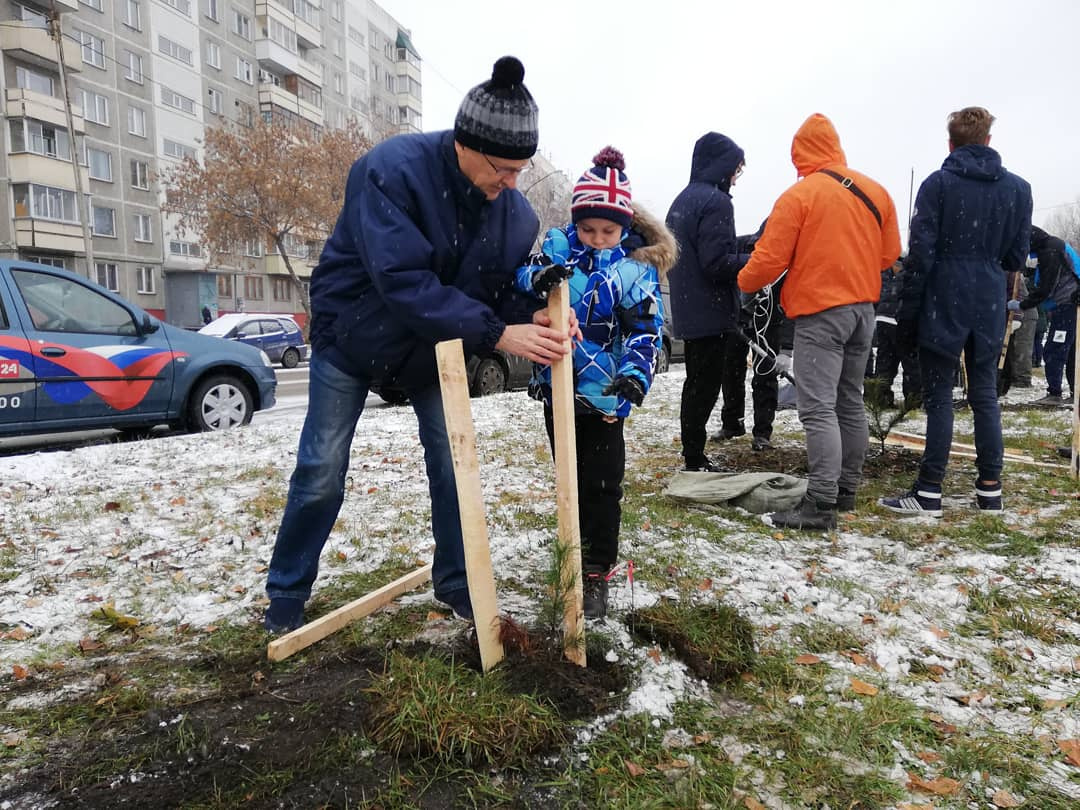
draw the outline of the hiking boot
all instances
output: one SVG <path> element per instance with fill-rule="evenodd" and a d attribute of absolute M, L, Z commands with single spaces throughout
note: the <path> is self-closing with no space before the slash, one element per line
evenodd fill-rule
<path fill-rule="evenodd" d="M 840 487 L 837 494 L 836 507 L 838 512 L 850 512 L 855 510 L 855 504 L 856 494 L 855 490 Z"/>
<path fill-rule="evenodd" d="M 733 428 L 729 427 L 725 427 L 711 437 L 711 441 L 718 442 L 722 442 L 745 435 L 746 431 L 744 426 L 740 425 Z"/>
<path fill-rule="evenodd" d="M 895 497 L 878 499 L 879 505 L 894 512 L 910 515 L 922 515 L 936 517 L 942 517 L 941 485 L 929 485 L 918 482 L 907 492 Z"/>
<path fill-rule="evenodd" d="M 751 446 L 751 450 L 758 452 L 767 451 L 775 448 L 768 437 L 755 435 L 752 439 Z"/>
<path fill-rule="evenodd" d="M 435 599 L 439 602 L 449 607 L 456 618 L 470 622 L 474 621 L 474 615 L 467 587 L 463 588 L 459 588 L 439 594 L 435 593 Z"/>
<path fill-rule="evenodd" d="M 1069 460 L 1073 459 L 1072 458 L 1072 446 L 1060 446 L 1056 448 L 1056 452 L 1059 456 Z"/>
<path fill-rule="evenodd" d="M 586 619 L 601 619 L 605 617 L 607 612 L 608 594 L 607 568 L 603 566 L 586 565 L 583 572 L 584 576 L 583 587 L 583 611 Z"/>
<path fill-rule="evenodd" d="M 1059 394 L 1048 394 L 1038 399 L 1035 400 L 1030 404 L 1038 406 L 1060 406 L 1066 404 L 1064 398 Z"/>
<path fill-rule="evenodd" d="M 705 472 L 726 472 L 727 470 L 720 464 L 706 457 L 702 457 L 692 462 L 688 460 L 685 464 L 684 471 Z"/>
<path fill-rule="evenodd" d="M 1070 395 L 1062 398 L 1062 404 L 1068 406 L 1072 406 L 1074 403 L 1074 396 L 1071 392 Z"/>
<path fill-rule="evenodd" d="M 815 530 L 828 530 L 835 529 L 837 524 L 837 508 L 835 503 L 819 502 L 807 493 L 796 508 L 789 511 L 772 513 L 769 517 L 774 527 Z"/>
<path fill-rule="evenodd" d="M 976 479 L 975 488 L 977 506 L 980 511 L 997 512 L 1003 511 L 1002 492 L 1002 488 L 1000 482 L 993 484 L 987 484 Z"/>
<path fill-rule="evenodd" d="M 264 628 L 272 634 L 284 634 L 292 631 L 304 625 L 304 600 L 285 597 L 276 597 L 271 599 L 264 616 Z"/>

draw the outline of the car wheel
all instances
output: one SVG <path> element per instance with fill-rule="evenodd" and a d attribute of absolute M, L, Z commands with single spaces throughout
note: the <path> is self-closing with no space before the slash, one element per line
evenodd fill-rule
<path fill-rule="evenodd" d="M 204 379 L 195 387 L 189 400 L 189 429 L 196 431 L 222 430 L 249 423 L 253 415 L 253 400 L 247 386 L 235 377 L 228 375 L 216 375 Z"/>
<path fill-rule="evenodd" d="M 666 373 L 669 369 L 670 363 L 670 350 L 666 341 L 662 341 L 660 349 L 657 353 L 656 366 L 656 374 Z"/>
<path fill-rule="evenodd" d="M 474 373 L 471 394 L 476 397 L 505 392 L 507 388 L 507 374 L 499 360 L 490 358 L 481 358 Z"/>
<path fill-rule="evenodd" d="M 281 362 L 283 368 L 290 369 L 294 368 L 298 365 L 300 358 L 299 352 L 294 348 L 288 348 L 282 353 Z"/>

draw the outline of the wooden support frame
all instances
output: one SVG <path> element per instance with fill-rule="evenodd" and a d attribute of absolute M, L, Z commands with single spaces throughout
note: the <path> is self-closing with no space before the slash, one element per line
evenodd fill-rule
<path fill-rule="evenodd" d="M 487 672 L 504 658 L 504 649 L 499 637 L 499 619 L 484 508 L 462 340 L 456 339 L 437 343 L 436 350 L 445 421 L 451 447 L 460 512 L 468 586 L 474 617 L 483 671 Z"/>
<path fill-rule="evenodd" d="M 268 643 L 267 656 L 270 661 L 280 661 L 326 637 L 352 622 L 368 615 L 388 603 L 401 594 L 425 583 L 431 578 L 431 565 L 428 564 L 393 581 L 299 628 Z"/>
<path fill-rule="evenodd" d="M 1006 447 L 1002 458 L 1006 462 L 1053 469 L 1064 469 L 1066 465 L 1038 461 L 1028 454 Z M 898 431 L 892 431 L 886 439 L 886 444 L 890 445 L 915 449 L 925 449 L 926 438 L 920 435 Z M 974 445 L 957 442 L 953 442 L 950 447 L 950 458 L 976 458 L 976 449 Z"/>
<path fill-rule="evenodd" d="M 563 622 L 564 652 L 567 659 L 583 667 L 587 665 L 584 638 L 583 592 L 579 513 L 575 423 L 574 416 L 574 379 L 572 354 L 568 354 L 553 363 L 551 368 L 557 503 L 558 533 L 559 542 L 566 549 L 560 578 L 563 583 L 573 582 L 573 587 L 566 591 Z M 567 281 L 563 282 L 549 293 L 547 311 L 553 328 L 565 333 L 569 327 L 569 289 Z"/>

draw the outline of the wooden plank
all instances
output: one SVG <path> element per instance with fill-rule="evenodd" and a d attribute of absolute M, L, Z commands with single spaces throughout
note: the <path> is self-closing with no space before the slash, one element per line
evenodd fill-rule
<path fill-rule="evenodd" d="M 1067 469 L 1068 465 L 1037 461 L 1029 456 L 1006 454 L 1002 457 L 1004 461 L 1026 465 L 1061 470 Z M 920 450 L 925 448 L 925 441 L 923 437 L 914 436 L 908 437 L 890 434 L 885 441 L 888 445 Z M 975 459 L 977 455 L 974 448 L 964 449 L 964 445 L 958 446 L 954 444 L 950 450 L 950 460 L 956 458 Z"/>
<path fill-rule="evenodd" d="M 917 445 L 921 447 L 925 446 L 925 437 L 917 434 L 894 430 L 889 433 L 906 441 L 919 444 Z M 1023 460 L 1034 461 L 1034 458 L 1029 454 L 1014 448 L 1004 447 L 1004 454 L 1016 460 Z M 972 452 L 976 451 L 976 447 L 972 444 L 957 442 L 955 441 L 950 444 L 953 451 L 967 451 Z"/>
<path fill-rule="evenodd" d="M 999 371 L 1003 370 L 1010 341 L 1012 332 L 1012 324 L 1017 313 L 1009 309 L 1007 313 L 1004 337 L 1000 353 L 997 367 Z M 1016 271 L 1010 298 L 1014 300 L 1018 299 L 1021 274 Z M 1020 314 L 1021 319 L 1024 317 Z"/>
<path fill-rule="evenodd" d="M 504 649 L 499 637 L 499 618 L 475 439 L 462 341 L 456 339 L 437 343 L 436 348 L 445 421 L 451 447 L 459 505 L 469 594 L 472 605 L 483 670 L 487 672 L 504 658 Z"/>
<path fill-rule="evenodd" d="M 1072 443 L 1072 452 L 1070 462 L 1070 472 L 1073 479 L 1080 478 L 1080 394 L 1074 389 L 1080 379 L 1080 328 L 1076 328 L 1075 341 L 1074 387 L 1071 393 L 1073 397 Z M 1077 306 L 1077 323 L 1080 327 L 1080 306 Z"/>
<path fill-rule="evenodd" d="M 428 564 L 395 580 L 388 584 L 272 641 L 268 644 L 267 657 L 272 661 L 282 660 L 335 632 L 350 623 L 366 616 L 388 603 L 401 594 L 427 582 L 431 576 L 431 565 Z"/>
<path fill-rule="evenodd" d="M 565 658 L 581 666 L 587 666 L 584 639 L 583 591 L 579 515 L 574 400 L 573 355 L 569 354 L 552 364 L 551 368 L 556 477 L 558 537 L 560 543 L 568 552 L 564 557 L 561 581 L 575 583 L 565 595 L 563 625 Z M 569 291 L 568 282 L 564 281 L 548 294 L 548 311 L 552 328 L 566 332 L 569 324 Z"/>

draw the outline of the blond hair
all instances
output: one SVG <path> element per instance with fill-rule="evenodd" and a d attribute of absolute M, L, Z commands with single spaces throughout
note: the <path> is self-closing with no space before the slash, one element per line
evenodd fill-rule
<path fill-rule="evenodd" d="M 990 128 L 996 119 L 984 107 L 967 107 L 949 114 L 947 121 L 947 127 L 950 141 L 954 147 L 959 147 L 972 144 L 985 144 L 990 135 Z"/>

